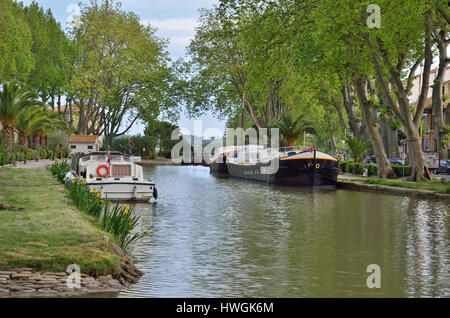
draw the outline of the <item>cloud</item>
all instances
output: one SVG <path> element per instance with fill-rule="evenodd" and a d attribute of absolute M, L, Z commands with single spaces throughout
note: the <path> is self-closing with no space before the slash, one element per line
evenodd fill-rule
<path fill-rule="evenodd" d="M 198 21 L 194 18 L 181 18 L 177 19 L 160 19 L 142 20 L 141 23 L 145 25 L 149 24 L 154 27 L 157 27 L 159 31 L 166 33 L 171 32 L 177 32 L 177 33 L 181 32 L 191 34 L 193 34 L 196 26 L 198 25 Z"/>

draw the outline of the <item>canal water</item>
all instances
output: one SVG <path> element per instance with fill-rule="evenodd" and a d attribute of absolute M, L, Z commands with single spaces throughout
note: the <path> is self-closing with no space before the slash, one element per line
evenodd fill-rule
<path fill-rule="evenodd" d="M 159 197 L 157 203 L 136 206 L 142 217 L 138 230 L 143 231 L 147 229 L 151 232 L 132 248 L 130 253 L 136 264 L 145 274 L 138 283 L 121 293 L 118 297 L 450 297 L 450 220 L 448 203 L 438 201 L 343 190 L 318 190 L 270 186 L 210 175 L 208 167 L 157 166 L 144 168 L 145 175 L 156 182 Z M 367 288 L 367 279 L 371 273 L 365 273 L 371 263 L 380 267 L 381 288 Z"/>

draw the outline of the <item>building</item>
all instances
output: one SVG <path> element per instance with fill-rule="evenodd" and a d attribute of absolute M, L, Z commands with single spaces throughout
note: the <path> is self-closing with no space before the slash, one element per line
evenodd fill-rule
<path fill-rule="evenodd" d="M 71 155 L 78 152 L 99 151 L 100 148 L 102 144 L 102 140 L 101 136 L 89 135 L 70 135 L 69 138 L 68 144 L 70 151 Z"/>
<path fill-rule="evenodd" d="M 420 132 L 422 141 L 423 151 L 437 151 L 437 140 L 436 131 L 434 127 L 432 104 L 432 87 L 436 75 L 437 69 L 433 69 L 430 73 L 430 85 L 424 110 Z M 444 124 L 450 125 L 450 74 L 450 67 L 447 67 L 443 81 L 443 95 L 448 99 L 444 102 L 443 109 Z M 418 100 L 420 93 L 422 84 L 423 76 L 421 73 L 414 80 L 411 94 L 409 98 L 412 107 L 418 105 Z"/>

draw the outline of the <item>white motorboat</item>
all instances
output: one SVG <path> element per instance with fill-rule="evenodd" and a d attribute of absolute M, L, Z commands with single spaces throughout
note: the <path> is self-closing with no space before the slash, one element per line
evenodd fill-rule
<path fill-rule="evenodd" d="M 66 180 L 74 180 L 76 177 L 79 181 L 85 179 L 86 184 L 92 189 L 101 190 L 101 196 L 103 199 L 119 201 L 149 201 L 152 197 L 157 198 L 157 192 L 154 182 L 145 180 L 143 174 L 142 167 L 136 163 L 140 161 L 140 157 L 130 156 L 120 152 L 85 152 L 73 154 L 70 169 L 66 176 Z"/>

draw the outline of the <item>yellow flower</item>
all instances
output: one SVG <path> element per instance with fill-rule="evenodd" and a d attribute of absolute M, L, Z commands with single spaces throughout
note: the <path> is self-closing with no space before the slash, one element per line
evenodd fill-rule
<path fill-rule="evenodd" d="M 104 200 L 100 200 L 100 203 L 104 204 L 102 203 L 106 202 Z"/>
<path fill-rule="evenodd" d="M 85 183 L 86 181 L 86 179 L 82 179 L 82 181 L 80 182 Z"/>
<path fill-rule="evenodd" d="M 65 182 L 68 180 L 65 178 L 62 180 Z"/>
<path fill-rule="evenodd" d="M 95 187 L 93 187 L 91 191 L 93 193 L 97 192 L 96 191 Z"/>
<path fill-rule="evenodd" d="M 145 233 L 148 234 L 149 232 L 148 228 L 147 230 L 146 228 Z"/>
<path fill-rule="evenodd" d="M 129 233 L 132 233 L 132 230 L 129 230 Z"/>
<path fill-rule="evenodd" d="M 99 192 L 95 195 L 99 198 L 101 194 L 99 193 L 101 192 Z"/>

